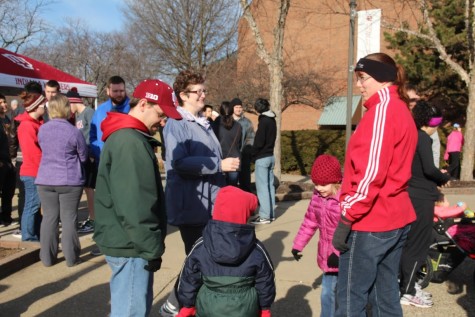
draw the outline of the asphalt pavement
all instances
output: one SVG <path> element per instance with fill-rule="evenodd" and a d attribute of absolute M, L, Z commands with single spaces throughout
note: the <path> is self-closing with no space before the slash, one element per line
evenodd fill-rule
<path fill-rule="evenodd" d="M 61 254 L 62 261 L 51 267 L 44 267 L 39 261 L 5 278 L 0 281 L 0 317 L 27 316 L 57 317 L 62 316 L 85 316 L 90 317 L 107 316 L 110 310 L 110 301 L 109 286 L 110 270 L 103 256 L 94 257 L 89 254 L 94 247 L 91 234 L 81 235 L 82 257 L 83 263 L 74 267 L 67 267 Z M 271 255 L 275 268 L 277 295 L 272 311 L 272 316 L 319 316 L 322 273 L 316 264 L 317 242 L 317 234 L 303 251 L 303 258 L 297 263 L 293 258 L 291 252 L 292 242 L 306 211 L 309 200 L 277 202 L 277 220 L 270 224 L 256 226 L 257 236 L 265 245 Z M 466 260 L 452 275 L 452 279 L 461 284 L 464 292 L 457 295 L 448 295 L 445 284 L 431 284 L 426 290 L 433 293 L 434 307 L 426 309 L 403 306 L 405 316 L 459 316 L 475 317 L 475 301 L 473 279 L 475 265 L 473 260 Z M 169 226 L 169 233 L 166 239 L 166 249 L 161 270 L 155 273 L 154 298 L 151 316 L 159 316 L 158 310 L 172 288 L 184 260 L 184 249 L 178 230 Z M 448 197 L 451 202 L 464 201 L 475 207 L 475 195 L 466 195 L 450 194 Z M 84 196 L 79 213 L 82 220 L 88 216 Z M 0 230 L 1 239 L 11 239 L 11 228 Z M 284 176 L 283 180 L 300 181 L 308 181 L 308 178 L 297 176 Z"/>

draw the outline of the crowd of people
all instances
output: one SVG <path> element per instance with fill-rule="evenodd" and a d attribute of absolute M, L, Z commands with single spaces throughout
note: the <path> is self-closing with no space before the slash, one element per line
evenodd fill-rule
<path fill-rule="evenodd" d="M 216 117 L 213 107 L 205 104 L 207 89 L 204 76 L 195 70 L 180 71 L 171 87 L 161 80 L 147 79 L 138 84 L 129 99 L 124 80 L 119 76 L 110 77 L 106 87 L 108 100 L 94 109 L 86 105 L 76 88 L 61 95 L 58 81 L 49 80 L 43 93 L 41 84 L 33 82 L 27 84 L 15 109 L 8 109 L 5 96 L 0 95 L 0 143 L 1 221 L 4 226 L 12 225 L 12 201 L 19 174 L 19 217 L 22 240 L 40 242 L 40 258 L 45 267 L 57 264 L 60 243 L 67 267 L 80 264 L 81 247 L 78 234 L 92 232 L 97 246 L 91 254 L 103 254 L 110 268 L 111 316 L 149 316 L 152 307 L 154 274 L 161 266 L 166 243 L 167 225 L 178 227 L 184 247 L 186 260 L 171 293 L 160 309 L 161 316 L 271 316 L 271 307 L 276 295 L 273 263 L 264 245 L 256 238 L 254 225 L 267 225 L 275 220 L 274 146 L 277 134 L 276 116 L 267 99 L 258 98 L 252 106 L 259 115 L 257 130 L 244 114 L 242 101 L 238 98 L 222 102 Z M 431 295 L 418 287 L 415 276 L 427 255 L 439 186 L 448 186 L 451 180 L 460 178 L 460 154 L 463 141 L 458 123 L 448 139 L 446 155 L 450 174 L 436 166 L 432 138 L 443 120 L 440 109 L 419 97 L 413 88 L 407 86 L 404 70 L 388 55 L 376 52 L 361 59 L 356 64 L 357 85 L 366 111 L 349 142 L 344 163 L 344 174 L 337 158 L 326 153 L 315 158 L 310 175 L 316 188 L 292 247 L 292 255 L 298 262 L 307 244 L 319 229 L 317 263 L 322 271 L 321 316 L 365 316 L 369 306 L 373 316 L 402 316 L 401 304 L 427 308 L 433 305 Z M 78 206 L 84 190 L 87 198 L 88 219 L 78 223 Z M 162 150 L 165 171 L 159 170 L 158 148 Z M 251 163 L 255 166 L 255 189 L 251 188 Z M 166 187 L 162 187 L 161 171 L 166 174 Z"/>

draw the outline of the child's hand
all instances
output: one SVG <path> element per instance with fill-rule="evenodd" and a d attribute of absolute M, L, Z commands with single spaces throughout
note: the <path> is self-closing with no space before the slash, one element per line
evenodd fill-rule
<path fill-rule="evenodd" d="M 328 257 L 327 262 L 327 264 L 329 268 L 338 268 L 339 264 L 339 257 L 334 253 L 333 253 Z"/>
<path fill-rule="evenodd" d="M 302 255 L 298 253 L 302 252 L 300 251 L 295 249 L 291 249 L 293 250 L 291 251 L 295 260 L 298 261 L 301 259 Z"/>

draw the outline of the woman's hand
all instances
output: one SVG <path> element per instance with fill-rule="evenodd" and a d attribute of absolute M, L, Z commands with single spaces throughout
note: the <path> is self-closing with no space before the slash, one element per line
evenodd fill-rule
<path fill-rule="evenodd" d="M 452 186 L 451 185 L 451 181 L 449 179 L 449 181 L 440 187 L 445 188 Z"/>
<path fill-rule="evenodd" d="M 239 169 L 240 163 L 240 159 L 238 158 L 226 158 L 221 161 L 221 171 L 224 172 L 231 172 L 236 171 Z"/>

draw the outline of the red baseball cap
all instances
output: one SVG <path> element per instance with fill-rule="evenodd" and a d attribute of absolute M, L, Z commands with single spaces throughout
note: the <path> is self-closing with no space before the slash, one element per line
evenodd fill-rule
<path fill-rule="evenodd" d="M 163 111 L 167 117 L 179 120 L 182 119 L 176 108 L 177 104 L 176 98 L 173 90 L 170 86 L 163 82 L 159 80 L 155 79 L 147 79 L 138 84 L 133 93 L 133 97 L 141 99 L 143 98 L 147 100 L 148 102 L 158 104 Z"/>

